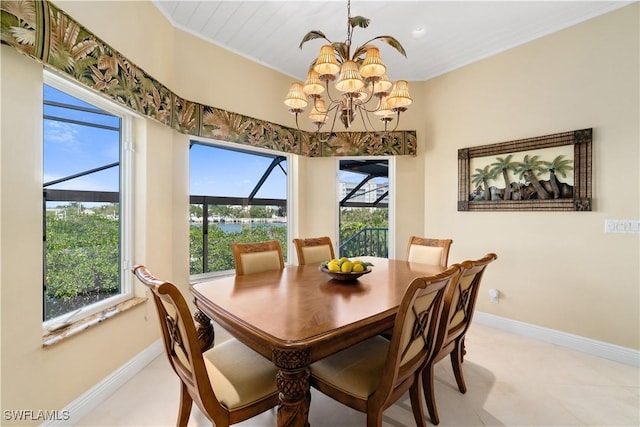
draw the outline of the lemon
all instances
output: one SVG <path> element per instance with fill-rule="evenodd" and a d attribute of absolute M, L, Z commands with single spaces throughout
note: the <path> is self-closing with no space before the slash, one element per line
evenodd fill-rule
<path fill-rule="evenodd" d="M 345 261 L 347 262 L 343 262 L 341 266 L 341 271 L 344 273 L 349 273 L 352 271 L 353 265 L 350 261 Z"/>
<path fill-rule="evenodd" d="M 338 260 L 342 263 L 350 261 L 349 260 L 348 258 L 344 257 L 343 257 Z"/>
<path fill-rule="evenodd" d="M 362 272 L 364 271 L 364 267 L 361 263 L 357 262 L 354 262 L 353 265 L 352 271 L 355 272 Z"/>
<path fill-rule="evenodd" d="M 360 260 L 355 260 L 354 259 L 353 264 L 360 264 L 363 262 Z"/>
<path fill-rule="evenodd" d="M 327 263 L 327 268 L 329 271 L 336 272 L 340 272 L 341 270 L 340 265 L 336 262 L 332 262 L 334 261 Z"/>

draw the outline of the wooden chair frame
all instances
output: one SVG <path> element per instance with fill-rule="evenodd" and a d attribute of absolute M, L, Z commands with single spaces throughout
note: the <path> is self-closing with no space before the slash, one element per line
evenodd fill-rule
<path fill-rule="evenodd" d="M 133 274 L 145 285 L 150 289 L 159 317 L 165 350 L 172 368 L 179 378 L 181 383 L 179 412 L 176 426 L 186 427 L 189 419 L 193 401 L 214 425 L 220 427 L 241 422 L 278 405 L 279 401 L 277 390 L 251 403 L 231 411 L 218 400 L 211 384 L 202 353 L 201 346 L 192 316 L 184 297 L 175 285 L 170 282 L 160 280 L 153 276 L 144 266 L 138 265 L 133 268 Z"/>
<path fill-rule="evenodd" d="M 411 250 L 413 245 L 427 246 L 434 247 L 441 247 L 442 249 L 441 257 L 439 265 L 444 268 L 446 268 L 448 264 L 448 260 L 450 248 L 453 242 L 453 239 L 441 239 L 427 238 L 415 236 L 411 236 L 408 243 L 406 256 L 408 261 L 410 258 Z"/>
<path fill-rule="evenodd" d="M 284 260 L 280 241 L 276 240 L 246 243 L 230 243 L 234 258 L 236 275 L 245 275 L 247 270 L 244 265 L 242 257 L 243 254 L 265 252 L 272 251 L 276 251 L 279 258 L 279 269 L 284 269 Z"/>
<path fill-rule="evenodd" d="M 299 265 L 306 265 L 304 264 L 315 262 L 315 260 L 309 260 L 305 258 L 305 252 L 304 248 L 308 247 L 321 246 L 328 246 L 330 253 L 330 257 L 327 261 L 335 258 L 333 243 L 332 244 L 331 238 L 327 236 L 312 238 L 298 238 L 292 239 L 295 247 Z M 321 262 L 325 260 L 321 260 L 317 262 Z"/>
<path fill-rule="evenodd" d="M 423 372 L 423 385 L 428 409 L 431 420 L 435 425 L 439 424 L 439 417 L 435 401 L 434 382 L 434 365 L 449 354 L 456 382 L 461 393 L 466 393 L 466 385 L 463 377 L 462 366 L 464 351 L 464 341 L 465 335 L 472 321 L 481 281 L 487 266 L 497 258 L 497 254 L 490 253 L 478 260 L 468 260 L 461 263 L 461 269 L 458 280 L 452 283 L 446 294 L 442 315 L 443 319 L 440 323 L 433 356 L 428 362 Z"/>
<path fill-rule="evenodd" d="M 420 375 L 426 361 L 432 357 L 439 323 L 442 316 L 445 293 L 450 283 L 456 280 L 460 270 L 459 265 L 455 265 L 444 272 L 429 277 L 419 277 L 413 280 L 406 291 L 399 308 L 394 325 L 394 330 L 402 332 L 393 335 L 390 342 L 379 336 L 369 340 L 381 340 L 388 344 L 388 351 L 378 386 L 367 398 L 358 397 L 333 384 L 325 378 L 321 377 L 318 370 L 322 360 L 311 366 L 311 385 L 323 393 L 352 408 L 367 414 L 367 426 L 382 426 L 382 413 L 408 391 L 416 424 L 421 427 L 426 425 L 423 402 L 421 395 Z M 353 357 L 367 357 L 367 354 L 358 354 Z"/>

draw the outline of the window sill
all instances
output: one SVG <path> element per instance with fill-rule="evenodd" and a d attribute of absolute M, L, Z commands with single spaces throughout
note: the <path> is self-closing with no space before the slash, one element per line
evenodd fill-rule
<path fill-rule="evenodd" d="M 147 301 L 148 298 L 134 297 L 102 311 L 91 316 L 78 320 L 59 330 L 46 333 L 43 337 L 43 347 L 50 347 L 68 338 L 76 335 L 110 318 L 127 311 Z"/>

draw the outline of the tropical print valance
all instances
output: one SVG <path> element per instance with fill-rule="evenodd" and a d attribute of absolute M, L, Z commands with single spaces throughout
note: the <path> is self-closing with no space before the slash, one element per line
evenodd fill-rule
<path fill-rule="evenodd" d="M 416 131 L 402 131 L 383 134 L 360 132 L 333 133 L 328 143 L 321 143 L 313 133 L 303 132 L 276 124 L 183 99 L 101 40 L 49 1 L 26 0 L 4 1 L 0 2 L 1 22 L 1 41 L 53 69 L 137 112 L 166 125 L 182 133 L 308 156 L 351 156 L 416 155 Z"/>

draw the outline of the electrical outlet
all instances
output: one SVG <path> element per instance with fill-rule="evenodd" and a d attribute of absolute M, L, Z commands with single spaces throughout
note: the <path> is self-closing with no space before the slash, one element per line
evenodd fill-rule
<path fill-rule="evenodd" d="M 607 219 L 605 222 L 605 233 L 617 233 L 636 234 L 640 233 L 640 220 L 611 220 Z"/>
<path fill-rule="evenodd" d="M 493 289 L 493 288 L 488 291 L 490 299 L 490 302 L 495 303 L 499 303 L 500 292 L 496 289 Z"/>

